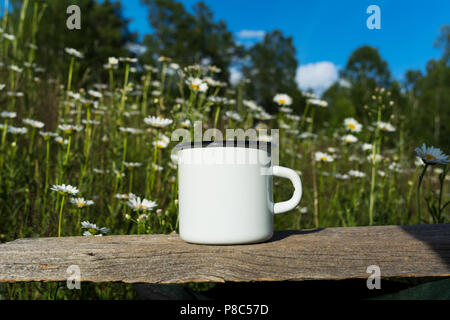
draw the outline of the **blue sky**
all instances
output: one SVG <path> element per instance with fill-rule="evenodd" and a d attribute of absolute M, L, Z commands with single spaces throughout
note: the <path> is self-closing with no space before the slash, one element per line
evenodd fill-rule
<path fill-rule="evenodd" d="M 430 58 L 438 58 L 442 53 L 432 45 L 439 33 L 439 28 L 446 23 L 450 25 L 450 0 L 361 0 L 323 1 L 281 0 L 277 1 L 251 0 L 203 0 L 214 12 L 215 20 L 224 20 L 229 28 L 236 36 L 237 40 L 246 43 L 257 41 L 258 39 L 240 38 L 241 30 L 251 30 L 256 35 L 278 29 L 288 36 L 292 35 L 303 77 L 309 84 L 325 83 L 335 76 L 336 71 L 345 66 L 348 57 L 355 48 L 367 44 L 379 49 L 380 54 L 388 63 L 394 77 L 401 80 L 406 70 L 417 69 L 424 71 L 426 63 Z M 139 32 L 140 36 L 151 31 L 147 18 L 148 10 L 140 4 L 140 0 L 127 0 L 122 2 L 125 16 L 133 19 L 130 25 L 131 30 Z M 369 30 L 366 26 L 366 21 L 369 16 L 366 12 L 367 7 L 373 3 L 381 8 L 381 30 Z M 195 0 L 181 0 L 189 10 L 197 1 Z"/>

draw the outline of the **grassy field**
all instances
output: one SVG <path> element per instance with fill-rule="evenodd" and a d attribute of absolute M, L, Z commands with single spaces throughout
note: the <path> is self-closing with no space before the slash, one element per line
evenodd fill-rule
<path fill-rule="evenodd" d="M 22 42 L 23 32 L 20 20 L 15 34 L 4 34 L 1 40 L 0 109 L 0 242 L 29 237 L 163 233 L 176 232 L 178 227 L 177 178 L 176 159 L 171 158 L 171 149 L 178 142 L 170 140 L 172 131 L 178 128 L 193 130 L 193 123 L 200 120 L 204 130 L 234 128 L 266 130 L 269 137 L 260 134 L 259 139 L 270 140 L 270 129 L 279 129 L 280 164 L 297 170 L 302 176 L 304 195 L 299 207 L 288 213 L 275 217 L 275 229 L 291 229 L 325 227 L 448 222 L 447 166 L 432 163 L 440 157 L 427 149 L 419 159 L 407 139 L 403 124 L 408 121 L 408 114 L 399 114 L 389 89 L 377 88 L 371 93 L 371 103 L 365 106 L 366 119 L 348 118 L 337 126 L 316 122 L 334 110 L 330 103 L 305 93 L 307 105 L 298 115 L 290 106 L 296 103 L 288 96 L 276 95 L 273 102 L 279 112 L 271 115 L 249 97 L 243 95 L 245 81 L 234 87 L 216 79 L 221 70 L 212 66 L 181 66 L 169 58 L 160 57 L 154 66 L 142 65 L 136 58 L 112 57 L 104 63 L 109 77 L 104 82 L 80 86 L 73 73 L 84 54 L 70 47 L 65 50 L 66 67 L 57 78 L 48 78 L 43 68 L 34 63 L 39 51 L 35 44 Z M 82 293 L 74 293 L 64 288 L 59 291 L 55 284 L 4 285 L 0 290 L 1 298 L 135 298 L 132 288 L 109 285 L 91 285 Z M 275 179 L 275 201 L 288 199 L 292 191 L 290 185 Z"/>

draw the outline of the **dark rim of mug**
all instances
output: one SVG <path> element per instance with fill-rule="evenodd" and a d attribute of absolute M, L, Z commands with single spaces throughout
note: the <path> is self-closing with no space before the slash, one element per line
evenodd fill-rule
<path fill-rule="evenodd" d="M 270 156 L 272 147 L 276 145 L 271 142 L 262 141 L 254 140 L 219 140 L 217 141 L 205 141 L 183 142 L 178 144 L 172 149 L 176 152 L 185 149 L 196 148 L 219 147 L 237 147 L 250 148 L 262 150 L 266 151 Z"/>

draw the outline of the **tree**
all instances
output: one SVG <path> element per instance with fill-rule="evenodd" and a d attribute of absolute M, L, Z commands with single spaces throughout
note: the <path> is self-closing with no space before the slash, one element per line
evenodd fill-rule
<path fill-rule="evenodd" d="M 109 56 L 119 57 L 129 55 L 127 44 L 136 40 L 136 34 L 128 32 L 128 20 L 122 16 L 120 2 L 111 2 L 107 0 L 101 3 L 94 0 L 81 0 L 76 3 L 81 8 L 81 30 L 68 30 L 66 26 L 66 19 L 70 16 L 66 14 L 66 8 L 74 2 L 67 0 L 50 1 L 46 0 L 47 7 L 41 20 L 37 34 L 37 44 L 39 48 L 39 54 L 36 58 L 38 64 L 46 66 L 49 72 L 58 72 L 67 68 L 68 58 L 63 49 L 67 47 L 75 48 L 84 54 L 84 59 L 80 60 L 79 76 L 86 72 L 87 68 L 101 71 Z M 101 80 L 101 72 L 91 72 L 96 82 Z"/>
<path fill-rule="evenodd" d="M 441 28 L 439 37 L 436 39 L 435 43 L 435 47 L 440 48 L 443 50 L 443 56 L 442 58 L 448 66 L 450 63 L 450 25 L 445 25 L 441 27 Z"/>
<path fill-rule="evenodd" d="M 182 4 L 173 0 L 143 0 L 143 3 L 147 4 L 149 9 L 149 20 L 154 32 L 144 37 L 144 44 L 147 48 L 147 52 L 143 57 L 144 61 L 148 62 L 155 61 L 155 56 L 166 56 L 183 65 L 200 64 L 213 64 L 222 69 L 221 80 L 227 80 L 229 75 L 228 70 L 235 52 L 236 46 L 234 42 L 232 33 L 227 30 L 226 23 L 222 21 L 216 22 L 210 9 L 202 2 L 197 3 L 193 8 L 193 13 L 189 13 Z"/>
<path fill-rule="evenodd" d="M 406 111 L 409 118 L 408 125 L 408 129 L 416 144 L 424 142 L 431 144 L 437 144 L 447 151 L 449 147 L 448 138 L 450 131 L 448 124 L 450 120 L 449 106 L 450 102 L 450 65 L 449 61 L 450 53 L 450 26 L 446 25 L 441 28 L 441 32 L 435 43 L 436 47 L 442 48 L 443 51 L 441 59 L 433 59 L 429 60 L 426 66 L 426 73 L 422 74 L 420 71 L 412 70 L 406 72 L 404 87 L 407 93 L 410 109 Z"/>
<path fill-rule="evenodd" d="M 293 109 L 299 109 L 303 101 L 295 79 L 298 64 L 296 58 L 296 50 L 292 42 L 292 37 L 284 37 L 281 31 L 275 30 L 273 32 L 267 33 L 262 41 L 253 45 L 247 52 L 248 62 L 243 68 L 243 74 L 249 81 L 247 88 L 247 94 L 255 99 L 270 112 L 276 111 L 276 106 L 272 100 L 276 93 L 285 93 L 291 96 L 294 102 Z"/>
<path fill-rule="evenodd" d="M 361 107 L 369 103 L 371 94 L 376 87 L 382 87 L 387 88 L 390 86 L 391 78 L 387 62 L 382 59 L 377 49 L 369 46 L 363 46 L 358 48 L 350 55 L 345 68 L 341 74 L 343 78 L 351 83 L 351 95 L 354 106 L 357 110 L 361 110 Z M 362 110 L 359 115 L 363 115 Z"/>

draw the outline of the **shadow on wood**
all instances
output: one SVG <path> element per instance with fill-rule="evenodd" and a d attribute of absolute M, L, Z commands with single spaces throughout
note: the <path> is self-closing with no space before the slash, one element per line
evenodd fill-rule
<path fill-rule="evenodd" d="M 17 240 L 0 245 L 0 282 L 41 281 L 67 281 L 67 267 L 77 265 L 81 272 L 81 281 L 102 282 L 147 283 L 159 284 L 164 283 L 219 282 L 231 281 L 235 282 L 368 279 L 367 267 L 374 264 L 380 267 L 382 277 L 450 277 L 450 224 L 437 225 L 356 227 L 277 231 L 272 239 L 264 243 L 248 245 L 215 246 L 188 244 L 177 235 L 133 235 L 93 237 L 34 238 Z"/>

